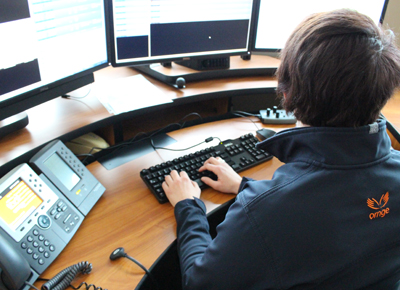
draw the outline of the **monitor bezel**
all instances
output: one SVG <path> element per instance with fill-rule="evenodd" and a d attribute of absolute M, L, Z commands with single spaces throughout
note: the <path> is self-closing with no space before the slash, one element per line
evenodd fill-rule
<path fill-rule="evenodd" d="M 116 63 L 116 49 L 114 39 L 114 33 L 113 4 L 113 0 L 108 0 L 106 6 L 106 14 L 108 34 L 109 61 L 113 67 L 129 67 L 142 66 L 154 64 L 159 63 L 169 63 L 189 60 L 194 59 L 226 58 L 227 57 L 234 56 L 249 55 L 250 53 L 251 45 L 252 27 L 254 11 L 254 0 L 253 1 L 250 16 L 251 18 L 249 22 L 249 33 L 248 38 L 247 49 L 243 49 L 242 51 L 229 52 L 204 54 L 193 53 L 187 56 L 181 57 L 173 57 L 175 56 L 154 59 L 154 58 L 138 61 L 133 61 L 121 63 Z"/>
<path fill-rule="evenodd" d="M 256 39 L 258 26 L 258 22 L 260 5 L 261 0 L 254 0 L 253 3 L 253 11 L 251 27 L 250 44 L 250 52 L 253 53 L 257 54 L 268 53 L 278 53 L 283 49 L 267 48 L 256 48 Z M 380 19 L 380 24 L 383 24 L 384 19 L 389 1 L 390 0 L 385 0 L 382 11 Z"/>

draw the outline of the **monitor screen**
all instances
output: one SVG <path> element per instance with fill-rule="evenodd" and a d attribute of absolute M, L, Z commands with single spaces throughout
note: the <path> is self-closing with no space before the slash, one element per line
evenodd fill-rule
<path fill-rule="evenodd" d="M 253 0 L 204 0 L 200 1 L 186 0 L 111 0 L 110 6 L 111 38 L 111 62 L 113 66 L 121 66 L 162 62 L 186 59 L 194 57 L 204 57 L 212 55 L 218 57 L 243 54 L 247 54 L 249 50 L 249 37 L 252 12 Z"/>
<path fill-rule="evenodd" d="M 320 12 L 343 8 L 347 8 L 352 9 L 367 15 L 373 19 L 377 24 L 382 23 L 387 4 L 387 0 L 372 0 L 368 1 L 362 0 L 338 0 L 332 1 L 310 0 L 255 0 L 254 31 L 252 39 L 252 46 L 251 50 L 254 52 L 261 51 L 278 51 L 283 48 L 288 38 L 298 24 L 310 14 Z"/>
<path fill-rule="evenodd" d="M 50 93 L 51 89 L 62 86 L 63 93 L 68 93 L 71 88 L 67 84 L 92 72 L 108 65 L 104 0 L 0 0 L 0 37 L 1 41 L 0 52 L 0 120 L 17 113 L 18 110 L 25 110 L 29 107 L 59 96 L 61 91 Z M 31 99 L 47 91 L 45 98 Z"/>

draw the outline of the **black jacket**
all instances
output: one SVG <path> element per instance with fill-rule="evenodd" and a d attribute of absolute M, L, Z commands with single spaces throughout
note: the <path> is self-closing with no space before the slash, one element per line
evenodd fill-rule
<path fill-rule="evenodd" d="M 271 180 L 255 181 L 244 178 L 236 202 L 230 207 L 224 222 L 217 227 L 218 234 L 213 241 L 209 235 L 204 205 L 201 200 L 187 200 L 179 202 L 174 209 L 177 222 L 178 250 L 180 258 L 184 289 L 359 289 L 365 287 L 369 289 L 390 289 L 382 285 L 400 279 L 397 273 L 400 269 L 400 153 L 391 149 L 391 143 L 386 131 L 385 120 L 371 125 L 358 128 L 298 128 L 285 130 L 257 145 L 271 153 L 286 164 L 278 169 Z"/>

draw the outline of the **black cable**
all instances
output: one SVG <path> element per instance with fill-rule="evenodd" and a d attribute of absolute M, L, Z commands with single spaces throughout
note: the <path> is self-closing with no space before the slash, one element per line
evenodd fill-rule
<path fill-rule="evenodd" d="M 249 116 L 253 116 L 259 118 L 262 116 L 259 114 L 255 114 L 242 111 L 233 111 L 232 113 L 236 114 L 234 113 L 236 113 Z"/>
<path fill-rule="evenodd" d="M 157 289 L 161 289 L 157 281 L 147 268 L 144 266 L 138 261 L 132 257 L 127 254 L 126 253 L 123 247 L 119 247 L 112 252 L 110 256 L 110 260 L 114 260 L 113 261 L 123 257 L 128 259 L 136 264 L 142 269 L 143 269 L 152 281 L 154 285 L 155 285 Z"/>
<path fill-rule="evenodd" d="M 219 137 L 210 137 L 195 145 L 182 149 L 171 149 L 163 147 L 159 147 L 155 146 L 153 141 L 151 138 L 151 144 L 155 151 L 156 150 L 161 150 L 178 151 L 185 151 L 189 149 L 193 148 L 202 144 L 210 142 L 215 139 L 214 138 L 219 140 L 219 143 L 223 143 L 222 142 Z"/>
<path fill-rule="evenodd" d="M 241 117 L 248 119 L 256 126 L 257 130 L 259 130 L 260 129 L 254 121 L 250 118 L 247 116 L 252 116 L 256 117 L 260 119 L 262 117 L 258 114 L 253 114 L 245 112 L 240 111 L 239 111 L 232 112 L 233 115 Z"/>
<path fill-rule="evenodd" d="M 94 290 L 103 290 L 102 288 L 101 287 L 97 287 L 93 284 L 89 284 L 89 286 L 86 282 L 82 282 L 79 286 L 75 287 L 72 285 L 68 285 L 72 288 L 76 290 L 80 289 L 84 284 L 86 290 L 90 290 L 93 287 Z M 106 290 L 108 289 L 103 289 Z"/>
<path fill-rule="evenodd" d="M 25 284 L 29 286 L 31 288 L 35 289 L 36 290 L 40 290 L 32 284 L 26 281 L 25 280 Z"/>
<path fill-rule="evenodd" d="M 79 289 L 84 283 L 87 289 L 92 286 L 95 287 L 94 285 L 88 285 L 84 282 L 77 288 L 75 288 L 70 284 L 72 281 L 79 273 L 84 274 L 89 274 L 92 269 L 92 264 L 86 261 L 87 262 L 81 262 L 77 264 L 71 266 L 65 269 L 60 272 L 55 276 L 42 285 L 41 290 L 63 290 L 68 287 L 72 287 L 75 289 Z M 102 288 L 98 286 L 97 290 L 98 289 L 102 290 Z"/>

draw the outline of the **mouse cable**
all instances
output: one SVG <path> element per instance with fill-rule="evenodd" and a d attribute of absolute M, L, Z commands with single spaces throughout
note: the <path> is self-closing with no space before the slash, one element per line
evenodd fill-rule
<path fill-rule="evenodd" d="M 239 111 L 235 111 L 231 113 L 233 114 L 233 115 L 248 119 L 249 120 L 256 126 L 257 130 L 259 130 L 260 129 L 254 121 L 250 118 L 249 117 L 249 116 L 253 116 L 259 118 L 260 118 L 260 115 L 258 114 L 253 114 L 245 112 Z"/>
<path fill-rule="evenodd" d="M 161 150 L 178 151 L 185 151 L 189 149 L 193 148 L 200 145 L 204 143 L 207 143 L 213 141 L 214 139 L 218 139 L 219 140 L 219 144 L 222 144 L 222 141 L 217 137 L 208 137 L 208 138 L 201 142 L 195 145 L 191 146 L 187 148 L 181 149 L 173 149 L 162 147 L 158 147 L 154 145 L 153 139 L 149 140 L 151 141 L 151 144 L 155 151 L 156 150 Z"/>

